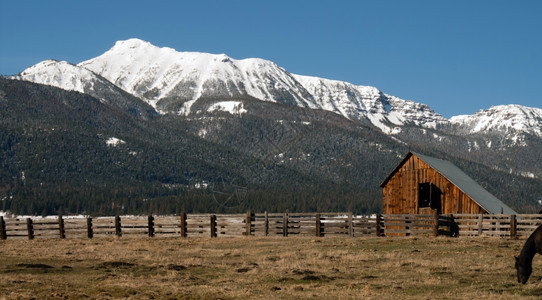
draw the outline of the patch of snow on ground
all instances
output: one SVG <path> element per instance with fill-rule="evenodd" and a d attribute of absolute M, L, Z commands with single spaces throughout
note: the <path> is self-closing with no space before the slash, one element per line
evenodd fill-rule
<path fill-rule="evenodd" d="M 107 145 L 110 146 L 117 146 L 121 144 L 125 144 L 126 142 L 120 139 L 114 137 L 110 137 L 106 142 Z"/>
<path fill-rule="evenodd" d="M 390 133 L 391 135 L 395 135 L 401 133 L 402 130 L 401 127 L 395 127 L 391 129 Z"/>
<path fill-rule="evenodd" d="M 221 101 L 223 102 L 219 102 L 215 103 L 208 108 L 208 112 L 213 112 L 220 111 L 227 112 L 234 115 L 240 115 L 247 112 L 247 111 L 244 107 L 242 102 L 236 101 Z"/>
<path fill-rule="evenodd" d="M 390 132 L 391 131 L 389 127 L 385 125 L 382 121 L 385 118 L 381 115 L 373 114 L 368 114 L 367 116 L 371 123 L 383 131 L 384 133 L 389 134 Z"/>
<path fill-rule="evenodd" d="M 532 179 L 536 178 L 536 175 L 534 173 L 530 172 L 520 172 L 521 176 L 529 178 L 534 178 Z"/>

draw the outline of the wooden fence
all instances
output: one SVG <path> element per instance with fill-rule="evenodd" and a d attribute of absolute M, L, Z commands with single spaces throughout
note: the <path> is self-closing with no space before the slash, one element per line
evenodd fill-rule
<path fill-rule="evenodd" d="M 356 216 L 350 213 L 254 213 L 248 212 L 244 214 L 182 214 L 178 216 L 129 216 L 73 218 L 59 216 L 55 218 L 5 218 L 0 216 L 0 239 L 15 238 L 79 238 L 149 236 L 176 237 L 203 237 L 254 236 L 342 236 L 355 237 L 378 236 L 435 236 L 439 235 L 462 236 L 528 237 L 542 222 L 542 214 L 503 215 L 471 214 L 438 215 L 434 214 L 402 215 L 390 215 Z"/>

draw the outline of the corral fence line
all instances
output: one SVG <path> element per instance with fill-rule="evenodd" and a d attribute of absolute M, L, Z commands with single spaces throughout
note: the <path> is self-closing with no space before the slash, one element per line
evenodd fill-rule
<path fill-rule="evenodd" d="M 61 216 L 54 218 L 31 217 L 23 218 L 6 218 L 0 215 L 0 239 L 5 240 L 9 238 L 62 238 L 127 237 L 131 236 L 192 237 L 273 236 L 314 236 L 318 237 L 331 236 L 363 237 L 372 236 L 468 236 L 525 237 L 531 234 L 542 222 L 542 214 L 520 214 L 516 215 L 494 214 L 379 214 L 371 216 L 358 216 L 350 212 L 340 213 L 253 213 L 249 211 L 245 214 L 189 214 L 183 213 L 178 216 L 126 216 L 73 218 Z"/>

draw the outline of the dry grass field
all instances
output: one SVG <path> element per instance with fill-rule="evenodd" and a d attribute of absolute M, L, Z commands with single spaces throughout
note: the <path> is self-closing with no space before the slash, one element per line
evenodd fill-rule
<path fill-rule="evenodd" d="M 519 253 L 524 240 L 489 238 L 367 238 L 326 237 L 322 238 L 299 237 L 181 238 L 124 238 L 5 240 L 0 242 L 0 298 L 11 299 L 93 299 L 116 298 L 141 299 L 292 299 L 306 298 L 331 299 L 540 299 L 542 292 L 542 258 L 535 256 L 533 275 L 525 286 L 516 282 L 513 256 Z"/>

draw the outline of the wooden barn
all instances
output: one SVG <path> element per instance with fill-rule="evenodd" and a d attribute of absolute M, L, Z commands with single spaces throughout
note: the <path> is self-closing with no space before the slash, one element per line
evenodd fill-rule
<path fill-rule="evenodd" d="M 430 213 L 436 210 L 438 214 L 460 213 L 491 214 L 516 214 L 516 212 L 483 188 L 451 162 L 415 153 L 410 151 L 399 164 L 382 183 L 383 193 L 383 214 L 411 214 Z"/>

